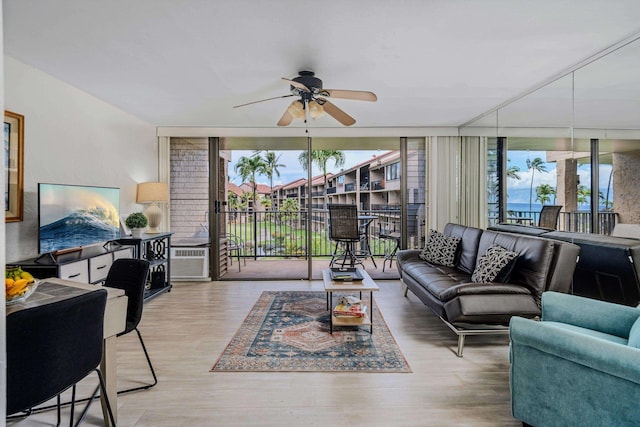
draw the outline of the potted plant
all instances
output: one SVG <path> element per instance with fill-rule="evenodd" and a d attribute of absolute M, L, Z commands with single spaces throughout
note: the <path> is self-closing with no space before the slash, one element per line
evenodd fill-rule
<path fill-rule="evenodd" d="M 148 220 L 146 216 L 141 212 L 137 212 L 131 214 L 126 218 L 125 223 L 127 227 L 131 229 L 132 235 L 134 237 L 140 237 L 144 228 L 148 226 Z"/>

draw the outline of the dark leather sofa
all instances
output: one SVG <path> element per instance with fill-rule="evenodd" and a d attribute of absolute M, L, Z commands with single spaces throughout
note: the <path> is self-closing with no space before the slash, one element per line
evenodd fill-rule
<path fill-rule="evenodd" d="M 574 243 L 580 247 L 580 257 L 573 276 L 573 286 L 570 292 L 577 295 L 630 306 L 637 306 L 640 302 L 640 240 L 629 238 L 550 230 L 510 224 L 501 224 L 489 227 L 490 230 L 526 234 L 534 233 L 544 238 Z"/>
<path fill-rule="evenodd" d="M 450 223 L 446 225 L 443 235 L 461 237 L 456 265 L 449 267 L 430 263 L 420 258 L 420 250 L 404 250 L 397 253 L 397 263 L 406 296 L 409 290 L 413 293 L 451 328 L 458 336 L 457 355 L 462 357 L 465 335 L 496 334 L 507 334 L 509 322 L 512 316 L 535 318 L 541 314 L 540 304 L 542 293 L 549 290 L 565 293 L 569 291 L 580 247 L 570 243 L 509 233 L 484 230 Z M 519 254 L 507 283 L 472 283 L 471 276 L 479 259 L 494 243 Z"/>

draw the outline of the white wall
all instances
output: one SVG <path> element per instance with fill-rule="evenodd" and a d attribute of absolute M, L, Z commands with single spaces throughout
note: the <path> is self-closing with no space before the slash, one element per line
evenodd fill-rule
<path fill-rule="evenodd" d="M 0 296 L 0 337 L 0 375 L 0 396 L 6 396 L 6 361 L 7 357 L 6 352 L 6 327 L 5 318 L 6 314 L 5 295 Z M 5 224 L 3 220 L 0 223 L 0 277 L 5 277 Z M 3 52 L 3 32 L 0 31 L 0 82 L 4 82 L 3 69 L 4 71 L 3 61 L 4 57 Z M 0 398 L 0 426 L 6 415 L 6 398 Z M 4 111 L 4 92 L 2 86 L 0 86 L 0 110 Z M 3 2 L 0 0 L 0 30 L 3 28 Z M 0 188 L 5 188 L 4 174 L 0 174 Z M 0 151 L 0 164 L 4 166 L 4 149 Z"/>
<path fill-rule="evenodd" d="M 5 89 L 4 109 L 24 115 L 25 134 L 24 143 L 24 221 L 6 224 L 6 262 L 10 263 L 37 255 L 37 183 L 42 182 L 120 187 L 120 214 L 143 210 L 143 206 L 135 203 L 136 183 L 157 180 L 157 140 L 155 127 L 53 77 L 8 56 L 4 56 Z"/>

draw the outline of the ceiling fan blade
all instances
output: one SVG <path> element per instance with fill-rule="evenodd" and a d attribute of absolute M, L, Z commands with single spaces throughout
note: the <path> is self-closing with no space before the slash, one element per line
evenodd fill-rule
<path fill-rule="evenodd" d="M 290 125 L 293 120 L 293 116 L 288 112 L 288 108 L 284 113 L 282 117 L 280 119 L 277 124 L 279 126 L 286 126 Z"/>
<path fill-rule="evenodd" d="M 296 81 L 283 77 L 281 78 L 286 81 L 291 85 L 303 91 L 307 92 L 311 92 L 311 90 L 305 85 Z"/>
<path fill-rule="evenodd" d="M 344 90 L 332 89 L 322 89 L 327 93 L 329 97 L 334 98 L 347 99 L 373 102 L 377 101 L 377 96 L 373 92 L 365 91 Z"/>
<path fill-rule="evenodd" d="M 334 118 L 344 126 L 350 126 L 355 124 L 356 120 L 352 117 L 336 106 L 329 101 L 325 99 L 323 104 L 322 104 L 325 112 Z"/>
<path fill-rule="evenodd" d="M 269 98 L 260 100 L 247 103 L 233 106 L 233 108 L 236 108 L 254 104 L 272 100 L 277 99 L 284 98 L 288 97 L 295 96 L 295 94 L 287 94 L 289 95 L 285 95 Z"/>

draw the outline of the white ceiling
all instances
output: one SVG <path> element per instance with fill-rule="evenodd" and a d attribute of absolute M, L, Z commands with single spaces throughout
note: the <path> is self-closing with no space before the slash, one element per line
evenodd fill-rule
<path fill-rule="evenodd" d="M 458 126 L 640 30 L 640 1 L 636 0 L 315 0 L 106 0 L 3 0 L 5 54 L 41 70 L 156 126 L 274 127 L 291 99 L 279 99 L 233 110 L 233 105 L 290 93 L 288 85 L 280 77 L 294 78 L 299 70 L 311 69 L 324 81 L 325 88 L 375 91 L 378 103 L 334 99 L 334 103 L 358 120 L 354 127 Z M 312 125 L 319 127 L 341 127 L 335 120 L 325 116 Z"/>

